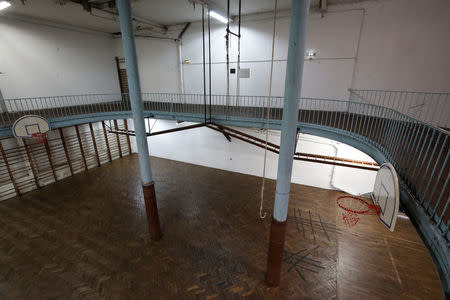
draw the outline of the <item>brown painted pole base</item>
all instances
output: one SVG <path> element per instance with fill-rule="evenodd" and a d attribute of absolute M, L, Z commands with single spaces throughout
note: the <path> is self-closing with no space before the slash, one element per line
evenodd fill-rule
<path fill-rule="evenodd" d="M 157 205 L 154 185 L 153 183 L 149 185 L 143 186 L 143 191 L 145 204 L 150 235 L 153 240 L 159 240 L 161 237 L 161 233 Z"/>
<path fill-rule="evenodd" d="M 282 222 L 279 222 L 274 219 L 272 219 L 270 235 L 269 249 L 268 254 L 267 269 L 266 278 L 266 282 L 268 286 L 275 287 L 279 285 L 280 281 L 281 266 L 284 246 L 285 239 L 286 221 Z"/>

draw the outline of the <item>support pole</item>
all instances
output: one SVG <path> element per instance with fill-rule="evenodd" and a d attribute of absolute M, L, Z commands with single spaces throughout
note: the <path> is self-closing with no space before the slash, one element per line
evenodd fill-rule
<path fill-rule="evenodd" d="M 50 147 L 47 139 L 45 139 L 44 142 L 45 149 L 47 154 L 47 156 L 52 173 L 54 178 L 55 182 L 57 182 L 57 178 L 54 165 L 52 161 L 52 157 Z"/>
<path fill-rule="evenodd" d="M 31 154 L 29 145 L 27 144 L 26 139 L 22 138 L 22 142 L 24 145 L 24 146 L 29 164 L 30 164 L 30 168 L 32 172 L 35 184 L 38 189 L 40 189 L 41 188 L 38 177 Z"/>
<path fill-rule="evenodd" d="M 98 150 L 96 140 L 94 131 L 93 126 L 91 122 L 89 122 L 89 126 L 92 140 L 96 157 L 97 161 L 97 165 L 100 166 L 101 166 L 101 164 Z"/>
<path fill-rule="evenodd" d="M 4 113 L 8 112 L 5 101 L 2 94 L 1 89 L 0 91 L 0 108 L 2 113 Z"/>
<path fill-rule="evenodd" d="M 72 177 L 74 174 L 74 172 L 72 164 L 70 160 L 70 158 L 67 146 L 63 132 L 63 130 L 62 128 L 58 128 L 60 135 L 60 136 L 62 143 L 65 154 L 66 159 L 68 164 L 71 175 Z"/>
<path fill-rule="evenodd" d="M 110 163 L 112 160 L 112 158 L 111 151 L 108 139 L 108 134 L 106 128 L 105 122 L 103 121 L 102 120 L 102 125 L 103 129 L 104 137 L 107 149 L 108 156 Z"/>
<path fill-rule="evenodd" d="M 145 125 L 143 110 L 143 103 L 141 97 L 141 92 L 138 67 L 136 53 L 131 12 L 131 8 L 129 0 L 117 0 L 122 36 L 122 40 L 127 72 L 131 106 L 134 123 L 141 176 L 142 184 L 150 235 L 153 240 L 160 240 L 161 234 L 154 184 L 152 176 L 150 161 Z"/>
<path fill-rule="evenodd" d="M 74 174 L 74 173 L 71 161 L 70 162 L 70 157 L 69 155 L 67 146 L 63 132 L 63 130 L 62 128 L 58 128 L 60 136 L 64 151 L 65 155 L 69 168 L 72 177 Z M 25 139 L 24 142 L 25 144 Z"/>
<path fill-rule="evenodd" d="M 130 136 L 128 135 L 126 135 L 127 142 L 129 154 L 130 156 L 132 153 L 131 145 Z M 128 133 L 128 126 L 127 119 L 123 119 L 124 124 L 124 128 Z"/>
<path fill-rule="evenodd" d="M 21 196 L 20 191 L 17 184 L 15 180 L 11 169 L 7 159 L 7 155 L 3 147 L 1 139 L 0 142 L 0 151 L 4 162 L 10 179 L 13 185 L 16 195 Z"/>
<path fill-rule="evenodd" d="M 79 130 L 78 125 L 75 125 L 75 128 L 78 141 L 82 158 L 83 159 L 85 171 L 89 170 L 88 169 L 88 167 L 84 151 L 80 134 Z"/>
<path fill-rule="evenodd" d="M 285 94 L 281 132 L 280 154 L 279 156 L 275 199 L 273 216 L 271 226 L 266 278 L 266 281 L 269 286 L 278 286 L 280 281 L 280 277 L 282 258 L 284 246 L 285 234 L 292 169 L 294 150 L 296 139 L 299 105 L 299 100 L 301 93 L 301 88 L 306 37 L 306 32 L 309 13 L 310 0 L 293 0 L 292 4 L 288 55 L 285 86 Z"/>
<path fill-rule="evenodd" d="M 118 150 L 120 158 L 122 158 L 122 156 L 123 158 L 121 145 L 120 138 L 119 134 L 116 134 L 116 141 L 118 146 Z M 113 121 L 115 129 L 117 132 L 119 129 L 117 120 L 115 120 Z"/>

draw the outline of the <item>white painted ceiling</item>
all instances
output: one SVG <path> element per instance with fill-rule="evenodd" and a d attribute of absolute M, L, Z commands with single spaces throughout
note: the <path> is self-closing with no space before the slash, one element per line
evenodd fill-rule
<path fill-rule="evenodd" d="M 93 9 L 90 13 L 84 10 L 81 5 L 68 0 L 24 0 L 24 5 L 21 0 L 11 0 L 12 6 L 8 9 L 1 12 L 0 16 L 9 14 L 26 19 L 40 20 L 87 29 L 110 33 L 119 32 L 120 29 L 117 16 L 112 15 L 99 10 Z M 177 26 L 173 27 L 168 25 L 179 24 L 201 20 L 201 6 L 197 4 L 194 9 L 194 7 L 190 0 L 132 0 L 133 15 L 149 22 L 142 24 L 137 23 L 134 25 L 146 28 L 152 27 L 146 30 L 154 35 L 174 37 L 181 30 L 182 26 Z M 242 15 L 273 11 L 274 0 L 242 0 Z M 227 0 L 207 0 L 212 8 L 226 15 L 227 4 Z M 292 0 L 278 0 L 278 10 L 289 10 Z M 238 0 L 230 0 L 230 11 L 231 15 L 238 15 Z M 350 2 L 358 2 L 362 0 L 328 0 L 329 5 Z M 168 32 L 164 33 L 160 26 L 148 26 L 153 23 L 168 26 Z M 311 0 L 311 7 L 318 7 L 320 0 Z"/>
<path fill-rule="evenodd" d="M 10 14 L 14 16 L 18 16 L 24 19 L 48 21 L 64 25 L 69 25 L 81 28 L 94 30 L 104 32 L 115 32 L 120 30 L 119 25 L 117 21 L 92 16 L 83 9 L 81 5 L 68 1 L 64 4 L 57 4 L 55 0 L 27 0 L 24 6 L 20 0 L 12 0 L 11 2 L 12 6 L 9 8 L 1 12 L 1 14 L 7 16 Z"/>
<path fill-rule="evenodd" d="M 137 1 L 133 6 L 134 13 L 138 16 L 145 18 L 151 19 L 162 24 L 169 24 L 201 20 L 201 6 L 198 5 L 194 8 L 192 4 L 187 0 L 176 0 L 150 1 Z M 273 11 L 274 5 L 274 0 L 242 0 L 242 15 L 263 12 Z M 219 11 L 221 14 L 226 15 L 227 7 L 227 0 L 209 0 L 213 9 Z M 238 15 L 238 0 L 230 0 L 230 15 Z M 278 9 L 283 10 L 290 8 L 292 0 L 278 0 Z"/>
<path fill-rule="evenodd" d="M 136 2 L 133 6 L 136 15 L 143 17 L 148 18 L 163 24 L 169 24 L 192 21 L 196 21 L 201 19 L 201 7 L 197 7 L 195 10 L 189 0 L 166 0 L 158 1 L 141 0 Z M 275 2 L 274 0 L 241 0 L 242 6 L 242 15 L 273 11 Z M 208 0 L 212 7 L 219 9 L 225 16 L 227 9 L 227 0 Z M 278 0 L 278 9 L 283 10 L 290 9 L 292 0 Z M 230 0 L 230 12 L 233 16 L 238 15 L 238 6 L 239 0 Z M 329 5 L 348 3 L 361 2 L 361 0 L 326 0 Z M 311 7 L 318 7 L 321 0 L 311 0 Z"/>

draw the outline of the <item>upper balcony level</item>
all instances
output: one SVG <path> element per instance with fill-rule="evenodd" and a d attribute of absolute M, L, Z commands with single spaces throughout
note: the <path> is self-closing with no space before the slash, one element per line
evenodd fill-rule
<path fill-rule="evenodd" d="M 434 255 L 441 274 L 449 274 L 450 213 L 448 209 L 450 192 L 448 187 L 449 173 L 449 132 L 445 129 L 450 127 L 450 105 L 448 93 L 418 93 L 387 91 L 370 91 L 352 90 L 350 100 L 341 100 L 306 98 L 299 99 L 298 128 L 302 132 L 337 140 L 351 145 L 368 154 L 380 164 L 387 162 L 393 163 L 400 177 L 402 205 L 406 208 Z M 283 113 L 283 97 L 233 96 L 189 94 L 170 94 L 144 93 L 142 97 L 146 117 L 205 123 L 213 122 L 218 124 L 260 128 L 264 128 L 267 121 L 272 129 L 279 129 Z M 48 119 L 52 128 L 62 127 L 96 121 L 124 118 L 131 118 L 131 108 L 128 94 L 83 95 L 12 99 L 5 100 L 0 117 L 0 137 L 12 136 L 11 127 L 15 120 L 25 115 L 39 115 Z"/>

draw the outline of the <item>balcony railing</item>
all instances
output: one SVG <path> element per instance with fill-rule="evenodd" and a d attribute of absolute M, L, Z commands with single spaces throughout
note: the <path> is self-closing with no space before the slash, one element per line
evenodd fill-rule
<path fill-rule="evenodd" d="M 448 101 L 448 94 L 402 94 L 398 92 L 362 91 L 352 91 L 351 101 L 308 98 L 299 99 L 299 126 L 321 128 L 337 133 L 341 133 L 370 145 L 378 150 L 394 165 L 404 184 L 431 219 L 433 224 L 449 242 L 449 214 L 450 192 L 448 187 L 449 175 L 449 132 L 439 126 L 448 128 L 450 107 Z M 216 122 L 238 121 L 249 126 L 261 126 L 269 115 L 271 125 L 279 125 L 282 118 L 283 97 L 233 96 L 187 94 L 151 93 L 144 93 L 142 96 L 146 113 L 157 118 L 175 118 L 181 120 L 189 118 L 200 122 L 211 119 Z M 47 118 L 51 121 L 62 119 L 88 118 L 92 116 L 104 116 L 108 118 L 117 113 L 132 115 L 128 94 L 102 94 L 100 95 L 87 95 L 29 98 L 5 100 L 6 108 L 0 115 L 0 125 L 9 126 L 19 117 L 29 114 L 37 114 Z M 413 109 L 408 97 L 430 101 L 435 101 L 433 105 L 424 104 L 420 113 L 412 113 Z M 371 103 L 380 97 L 386 97 L 381 102 Z"/>
<path fill-rule="evenodd" d="M 391 108 L 397 111 L 405 114 L 411 117 L 422 121 L 428 124 L 444 128 L 450 128 L 450 93 L 420 92 L 398 91 L 374 90 L 360 90 L 350 89 L 350 101 L 363 103 L 374 104 Z"/>

